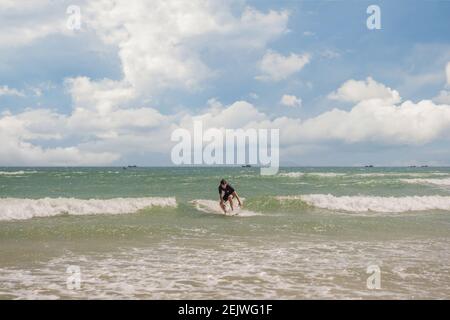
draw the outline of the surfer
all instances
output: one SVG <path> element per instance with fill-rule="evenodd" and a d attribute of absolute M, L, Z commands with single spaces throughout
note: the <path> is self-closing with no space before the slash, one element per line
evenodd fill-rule
<path fill-rule="evenodd" d="M 226 180 L 222 179 L 218 188 L 220 200 L 220 206 L 226 215 L 226 210 L 225 205 L 226 201 L 229 201 L 231 209 L 234 210 L 233 205 L 233 198 L 236 198 L 240 207 L 242 207 L 242 204 L 239 197 L 233 187 L 231 185 L 230 186 Z"/>

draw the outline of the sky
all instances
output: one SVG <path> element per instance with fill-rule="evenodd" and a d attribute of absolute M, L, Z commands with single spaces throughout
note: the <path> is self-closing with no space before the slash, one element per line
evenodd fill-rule
<path fill-rule="evenodd" d="M 212 1 L 151 0 L 147 1 L 103 0 L 81 1 L 31 0 L 0 0 L 0 166 L 118 166 L 134 164 L 144 166 L 171 165 L 172 132 L 178 128 L 192 128 L 193 120 L 202 120 L 205 127 L 225 129 L 271 128 L 280 130 L 280 164 L 286 166 L 357 166 L 369 164 L 385 166 L 427 165 L 450 166 L 450 1 L 350 1 L 286 1 L 248 0 Z M 366 20 L 372 15 L 366 11 L 371 4 L 380 8 L 380 29 L 368 29 Z"/>

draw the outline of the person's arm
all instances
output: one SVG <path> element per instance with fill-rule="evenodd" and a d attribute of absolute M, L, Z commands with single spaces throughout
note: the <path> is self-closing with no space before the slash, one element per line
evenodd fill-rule
<path fill-rule="evenodd" d="M 236 191 L 235 192 L 234 190 L 233 195 L 238 201 L 239 206 L 242 207 L 242 204 L 238 195 Z"/>

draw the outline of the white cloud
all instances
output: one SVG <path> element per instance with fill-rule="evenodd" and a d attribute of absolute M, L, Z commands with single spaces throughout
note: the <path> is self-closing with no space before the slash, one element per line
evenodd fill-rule
<path fill-rule="evenodd" d="M 101 113 L 105 113 L 123 106 L 136 97 L 135 89 L 129 84 L 123 81 L 116 81 L 108 79 L 93 81 L 86 77 L 79 77 L 75 78 L 69 78 L 64 81 L 71 95 L 75 106 L 84 108 L 97 110 Z"/>
<path fill-rule="evenodd" d="M 70 32 L 66 27 L 65 23 L 67 18 L 65 12 L 66 5 L 62 2 L 56 2 L 49 0 L 24 0 L 20 1 L 2 0 L 0 3 L 0 47 L 15 47 L 27 45 L 39 39 L 42 39 L 53 34 L 70 34 Z"/>
<path fill-rule="evenodd" d="M 117 48 L 123 79 L 118 81 L 132 86 L 139 95 L 150 95 L 160 90 L 171 88 L 198 90 L 204 81 L 216 75 L 216 71 L 210 68 L 205 62 L 203 54 L 206 49 L 214 48 L 234 54 L 240 54 L 254 50 L 264 50 L 269 42 L 288 31 L 287 26 L 290 13 L 284 10 L 263 12 L 239 3 L 197 0 L 187 1 L 169 0 L 136 1 L 120 0 L 95 0 L 81 2 L 83 31 L 97 35 L 102 42 Z M 72 31 L 67 29 L 66 24 L 68 17 L 66 10 L 69 2 L 56 2 L 48 0 L 24 1 L 2 0 L 0 4 L 0 46 L 23 46 L 53 34 L 74 35 Z"/>
<path fill-rule="evenodd" d="M 237 101 L 226 107 L 222 106 L 220 107 L 214 106 L 209 108 L 205 111 L 197 115 L 186 115 L 180 123 L 183 126 L 189 127 L 192 123 L 193 120 L 200 120 L 209 127 L 234 129 L 246 127 L 249 123 L 261 121 L 265 120 L 268 116 L 263 113 L 258 111 L 256 107 L 247 101 Z"/>
<path fill-rule="evenodd" d="M 302 100 L 294 95 L 290 95 L 284 94 L 286 95 L 283 95 L 280 101 L 281 104 L 285 106 L 292 107 L 300 107 L 302 103 Z"/>
<path fill-rule="evenodd" d="M 343 101 L 354 102 L 359 102 L 364 100 L 373 99 L 379 99 L 384 101 L 388 103 L 397 103 L 401 101 L 401 97 L 397 91 L 385 86 L 385 85 L 377 82 L 370 77 L 369 77 L 364 81 L 359 81 L 351 79 L 345 82 L 337 91 L 333 92 L 328 96 L 330 99 Z"/>
<path fill-rule="evenodd" d="M 193 120 L 203 120 L 204 129 L 213 127 L 221 129 L 274 128 L 280 129 L 280 147 L 290 149 L 312 143 L 316 145 L 328 141 L 338 141 L 346 143 L 372 142 L 391 145 L 401 144 L 416 145 L 424 144 L 440 139 L 447 139 L 450 132 L 450 105 L 438 105 L 426 99 L 417 103 L 406 101 L 399 105 L 389 105 L 378 99 L 362 100 L 349 111 L 335 109 L 305 120 L 287 117 L 272 117 L 260 111 L 249 102 L 239 101 L 227 106 L 222 105 L 219 101 L 212 99 L 205 110 L 197 114 L 183 113 L 167 116 L 151 108 L 112 109 L 104 113 L 97 109 L 86 109 L 78 107 L 68 116 L 47 109 L 30 110 L 17 114 L 4 113 L 0 117 L 0 143 L 4 146 L 0 153 L 1 165 L 82 165 L 94 164 L 106 165 L 137 152 L 144 154 L 155 152 L 169 155 L 171 146 L 170 133 L 177 128 L 192 129 Z M 39 143 L 44 140 L 60 141 L 71 144 L 67 147 L 42 148 Z"/>
<path fill-rule="evenodd" d="M 240 16 L 234 15 L 230 3 L 226 2 L 194 0 L 190 1 L 169 0 L 141 1 L 130 2 L 125 0 L 113 1 L 90 1 L 86 11 L 88 28 L 94 30 L 105 43 L 116 46 L 122 65 L 124 80 L 141 93 L 153 92 L 167 88 L 198 89 L 203 81 L 213 76 L 216 72 L 203 62 L 201 53 L 204 48 L 218 47 L 233 52 L 233 47 L 256 48 L 264 48 L 268 42 L 286 32 L 288 13 L 284 11 L 271 11 L 264 13 L 249 7 L 245 8 Z"/>
<path fill-rule="evenodd" d="M 310 55 L 306 54 L 300 55 L 292 53 L 288 56 L 284 56 L 276 52 L 269 50 L 263 57 L 259 63 L 259 67 L 262 74 L 255 77 L 257 80 L 268 81 L 278 81 L 283 80 L 296 73 L 300 71 L 305 65 L 309 63 L 310 59 Z"/>
<path fill-rule="evenodd" d="M 414 145 L 427 143 L 439 138 L 445 138 L 450 132 L 450 105 L 437 105 L 428 100 L 423 100 L 417 103 L 406 101 L 399 105 L 386 105 L 380 100 L 373 99 L 360 102 L 348 112 L 339 109 L 335 109 L 303 122 L 297 133 L 301 137 L 306 140 L 339 140 L 350 143 L 361 142 L 377 142 L 385 144 L 407 144 Z"/>
<path fill-rule="evenodd" d="M 119 154 L 115 153 L 101 152 L 87 152 L 80 150 L 78 146 L 63 147 L 45 148 L 31 142 L 38 140 L 58 140 L 63 138 L 67 130 L 65 127 L 66 117 L 48 110 L 41 110 L 24 111 L 16 115 L 5 113 L 0 117 L 0 144 L 3 146 L 0 149 L 0 157 L 2 165 L 40 165 L 44 166 L 49 165 L 92 165 L 110 163 L 119 158 Z"/>
<path fill-rule="evenodd" d="M 0 96 L 7 96 L 7 95 L 11 96 L 15 96 L 24 97 L 25 96 L 24 93 L 23 93 L 18 90 L 13 88 L 10 88 L 6 85 L 2 85 L 4 86 L 0 86 Z"/>
<path fill-rule="evenodd" d="M 29 110 L 13 115 L 5 112 L 0 117 L 0 143 L 4 145 L 0 158 L 2 164 L 55 165 L 108 164 L 129 153 L 164 152 L 170 148 L 170 132 L 183 120 L 183 114 L 165 116 L 155 109 L 148 107 L 135 107 L 143 102 L 142 96 L 151 96 L 161 90 L 172 88 L 194 90 L 216 73 L 204 62 L 203 51 L 212 48 L 238 55 L 248 51 L 253 55 L 265 50 L 268 43 L 286 32 L 289 12 L 271 10 L 265 13 L 249 7 L 241 7 L 241 13 L 237 13 L 237 6 L 228 2 L 195 0 L 191 1 L 129 1 L 96 0 L 87 2 L 82 8 L 83 31 L 95 33 L 103 43 L 117 48 L 123 78 L 116 80 L 109 79 L 93 80 L 87 77 L 66 78 L 65 85 L 73 100 L 73 110 L 68 114 L 62 114 L 47 109 Z M 3 19 L 0 39 L 4 45 L 13 46 L 26 45 L 52 34 L 71 34 L 66 27 L 65 5 L 42 0 L 34 2 L 0 2 L 7 12 L 0 15 L 19 23 L 9 24 Z M 219 113 L 224 123 L 237 126 L 246 124 L 244 120 L 250 118 L 259 119 L 255 108 L 240 101 L 226 109 L 217 101 L 210 104 L 210 111 Z M 39 97 L 43 90 L 35 87 L 27 88 Z M 45 140 L 58 147 L 43 147 Z M 33 12 L 31 20 L 27 12 Z"/>
<path fill-rule="evenodd" d="M 102 165 L 111 163 L 119 158 L 118 154 L 103 152 L 84 152 L 76 147 L 69 147 L 45 148 L 26 142 L 10 138 L 6 139 L 0 136 L 0 140 L 2 141 L 2 147 L 0 151 L 0 158 L 3 165 L 19 166 L 23 165 L 44 166 L 65 166 Z"/>
<path fill-rule="evenodd" d="M 37 8 L 48 5 L 51 1 L 52 0 L 23 0 L 19 1 L 13 0 L 3 0 L 1 1 L 0 2 L 0 9 L 6 11 L 8 10 L 13 11 L 25 11 L 34 10 Z"/>

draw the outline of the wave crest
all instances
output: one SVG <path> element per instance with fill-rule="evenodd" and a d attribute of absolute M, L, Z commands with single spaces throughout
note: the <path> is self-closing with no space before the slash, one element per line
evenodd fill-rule
<path fill-rule="evenodd" d="M 156 206 L 159 207 L 176 207 L 177 203 L 175 197 L 148 197 L 144 198 L 125 198 L 103 199 L 91 199 L 87 200 L 72 198 L 53 198 L 31 199 L 5 198 L 0 199 L 0 220 L 21 220 L 30 219 L 36 217 L 48 217 L 62 214 L 79 215 L 110 214 L 118 214 L 133 213 L 143 209 Z"/>
<path fill-rule="evenodd" d="M 22 170 L 18 171 L 0 171 L 0 176 L 15 176 L 27 174 L 37 173 L 37 171 L 27 171 Z"/>
<path fill-rule="evenodd" d="M 402 179 L 403 182 L 415 184 L 428 184 L 440 186 L 445 186 L 450 187 L 450 178 L 446 178 L 444 179 Z"/>
<path fill-rule="evenodd" d="M 286 196 L 281 196 L 275 197 L 281 202 L 286 201 L 299 200 L 311 206 L 332 210 L 339 210 L 351 212 L 365 212 L 369 211 L 378 212 L 386 212 L 396 213 L 412 211 L 443 210 L 450 211 L 450 196 L 415 196 L 393 197 L 369 196 L 336 196 L 329 194 L 308 194 L 310 195 Z"/>

